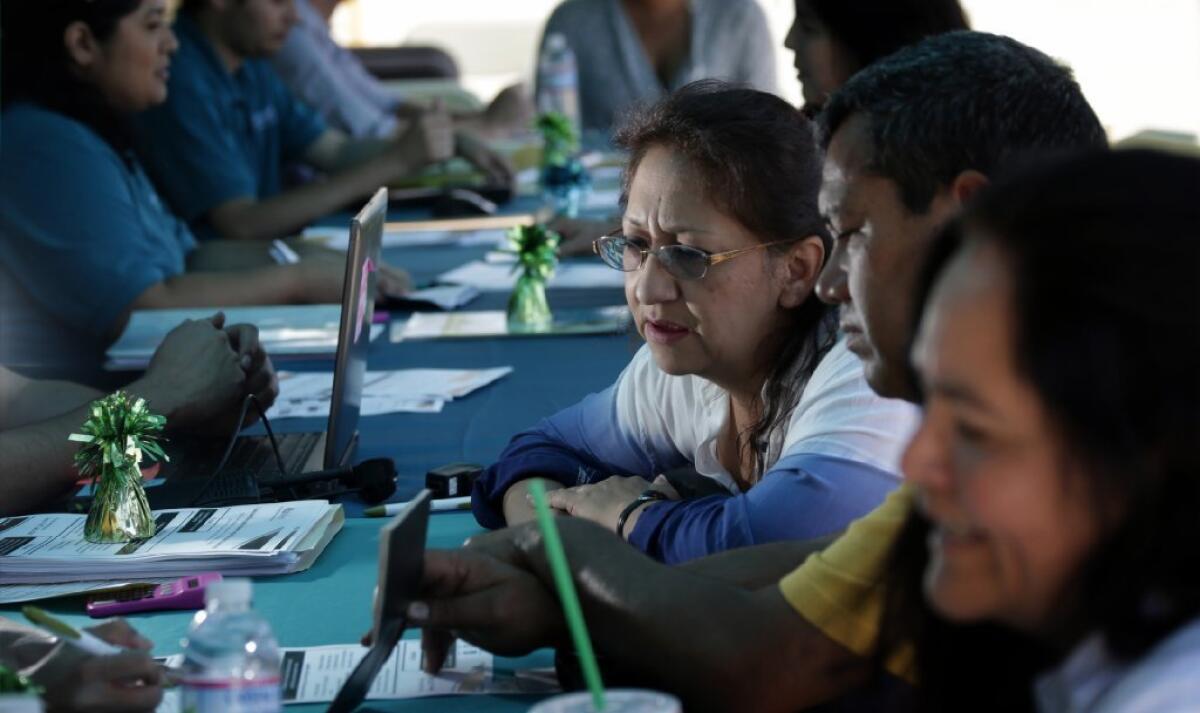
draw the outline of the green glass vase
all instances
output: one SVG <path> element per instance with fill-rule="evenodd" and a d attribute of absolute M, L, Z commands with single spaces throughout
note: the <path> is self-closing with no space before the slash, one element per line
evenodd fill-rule
<path fill-rule="evenodd" d="M 126 461 L 124 465 L 117 466 L 107 463 L 103 466 L 94 498 L 85 524 L 84 537 L 89 543 L 120 543 L 152 537 L 156 531 L 156 525 L 143 488 L 141 473 L 136 461 Z"/>
<path fill-rule="evenodd" d="M 552 315 L 545 293 L 546 280 L 542 277 L 526 272 L 519 277 L 509 300 L 507 311 L 507 322 L 509 330 L 513 332 L 539 332 L 546 331 L 552 323 Z"/>

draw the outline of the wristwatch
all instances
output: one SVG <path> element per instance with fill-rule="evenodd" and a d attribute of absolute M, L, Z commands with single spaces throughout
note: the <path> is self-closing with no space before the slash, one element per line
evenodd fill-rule
<path fill-rule="evenodd" d="M 624 528 L 628 518 L 636 509 L 649 502 L 667 500 L 667 496 L 663 493 L 654 489 L 647 489 L 640 494 L 635 500 L 630 503 L 623 509 L 618 518 L 616 530 L 616 534 L 623 539 L 625 539 Z"/>

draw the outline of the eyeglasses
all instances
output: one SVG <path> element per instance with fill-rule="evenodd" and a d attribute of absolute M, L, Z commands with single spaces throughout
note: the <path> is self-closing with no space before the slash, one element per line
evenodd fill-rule
<path fill-rule="evenodd" d="M 615 269 L 625 272 L 637 271 L 644 266 L 649 255 L 653 254 L 667 273 L 679 280 L 689 281 L 702 279 L 711 267 L 746 253 L 773 245 L 793 241 L 800 238 L 792 238 L 764 243 L 745 248 L 713 253 L 689 245 L 673 244 L 653 248 L 645 247 L 643 240 L 628 237 L 616 231 L 593 241 L 593 252 L 598 255 L 605 264 Z"/>

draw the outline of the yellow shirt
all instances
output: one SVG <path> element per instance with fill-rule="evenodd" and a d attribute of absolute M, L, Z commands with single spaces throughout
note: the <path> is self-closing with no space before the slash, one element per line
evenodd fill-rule
<path fill-rule="evenodd" d="M 884 570 L 887 558 L 913 506 L 913 491 L 903 484 L 874 510 L 851 524 L 845 533 L 824 550 L 813 554 L 799 567 L 781 580 L 779 586 L 784 597 L 798 613 L 832 639 L 858 655 L 869 656 L 875 648 L 884 601 Z M 886 668 L 892 673 L 911 682 L 914 678 L 912 648 L 907 646 L 886 661 Z"/>

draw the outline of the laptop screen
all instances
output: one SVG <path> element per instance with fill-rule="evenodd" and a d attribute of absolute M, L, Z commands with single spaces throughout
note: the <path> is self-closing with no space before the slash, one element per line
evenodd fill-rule
<path fill-rule="evenodd" d="M 351 225 L 343 292 L 340 326 L 324 458 L 324 468 L 332 468 L 347 464 L 353 457 L 352 449 L 356 441 L 363 382 L 365 376 L 376 292 L 376 269 L 381 263 L 381 242 L 387 207 L 387 191 L 381 188 L 352 221 Z"/>

